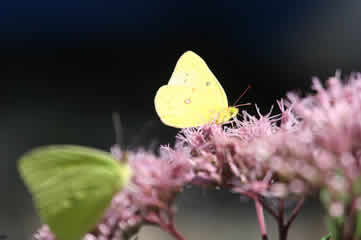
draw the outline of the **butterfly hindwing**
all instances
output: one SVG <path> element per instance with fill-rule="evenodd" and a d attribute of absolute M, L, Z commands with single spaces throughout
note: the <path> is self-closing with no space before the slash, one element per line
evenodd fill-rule
<path fill-rule="evenodd" d="M 33 197 L 34 202 L 41 218 L 49 226 L 51 230 L 56 236 L 58 240 L 80 240 L 85 233 L 91 230 L 100 219 L 111 200 L 114 194 L 120 190 L 124 184 L 123 168 L 109 153 L 87 147 L 67 145 L 55 145 L 53 146 L 40 147 L 24 155 L 19 162 L 19 168 L 21 175 Z"/>
<path fill-rule="evenodd" d="M 168 125 L 180 128 L 183 128 L 191 126 L 198 126 L 214 121 L 217 117 L 217 113 L 227 108 L 227 105 L 223 104 L 219 95 L 217 95 L 213 90 L 203 88 L 199 89 L 178 85 L 165 85 L 160 88 L 157 93 L 155 99 L 155 107 L 158 114 L 163 122 Z M 204 97 L 208 94 L 210 94 L 211 98 Z"/>

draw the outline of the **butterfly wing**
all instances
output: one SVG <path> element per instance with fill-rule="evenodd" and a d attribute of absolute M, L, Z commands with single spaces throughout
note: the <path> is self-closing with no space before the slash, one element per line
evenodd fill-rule
<path fill-rule="evenodd" d="M 164 124 L 174 127 L 179 128 L 194 127 L 210 123 L 218 118 L 217 114 L 219 114 L 222 110 L 227 109 L 227 105 L 222 99 L 223 97 L 216 88 L 194 88 L 182 85 L 163 85 L 157 92 L 154 103 L 157 113 Z"/>
<path fill-rule="evenodd" d="M 219 98 L 221 98 L 222 104 L 228 106 L 228 102 L 227 97 L 223 88 L 209 68 L 203 59 L 195 53 L 191 51 L 187 51 L 180 57 L 177 63 L 170 79 L 167 85 L 184 85 L 195 88 L 202 88 L 204 87 L 213 89 L 217 94 L 223 96 Z"/>
<path fill-rule="evenodd" d="M 50 228 L 58 240 L 79 240 L 83 235 L 94 227 L 103 215 L 105 210 L 109 205 L 114 194 L 119 191 L 126 183 L 129 177 L 129 169 L 114 160 L 114 159 L 109 153 L 85 147 L 68 145 L 55 145 L 38 148 L 24 155 L 19 161 L 19 171 L 33 197 L 34 202 L 41 218 Z"/>

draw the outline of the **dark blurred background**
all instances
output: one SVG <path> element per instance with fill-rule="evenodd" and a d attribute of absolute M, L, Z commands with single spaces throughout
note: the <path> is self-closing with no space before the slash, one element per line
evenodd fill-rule
<path fill-rule="evenodd" d="M 232 103 L 248 85 L 253 85 L 241 102 L 257 103 L 263 113 L 267 112 L 272 104 L 291 90 L 310 90 L 311 77 L 317 76 L 324 80 L 339 68 L 345 74 L 361 70 L 360 58 L 361 50 L 361 2 L 357 0 L 341 1 L 186 1 L 77 1 L 13 0 L 0 3 L 0 157 L 1 164 L 0 181 L 2 192 L 0 200 L 0 233 L 8 234 L 8 239 L 30 239 L 31 235 L 40 225 L 29 195 L 17 173 L 16 162 L 20 155 L 33 147 L 46 144 L 63 143 L 87 145 L 107 150 L 115 141 L 111 117 L 113 110 L 120 113 L 124 129 L 124 144 L 129 147 L 157 148 L 159 144 L 173 143 L 177 130 L 161 124 L 154 110 L 153 100 L 156 90 L 168 81 L 177 60 L 185 50 L 193 50 L 203 58 L 220 81 Z M 250 202 L 241 202 L 237 196 L 224 192 L 189 189 L 179 198 L 179 228 L 190 239 L 260 239 L 253 206 Z M 316 201 L 307 201 L 304 210 L 291 231 L 291 239 L 319 239 L 326 231 L 323 224 L 322 210 Z M 152 228 L 144 228 L 139 239 L 170 239 L 168 235 Z M 269 228 L 274 227 L 272 219 L 266 218 Z M 271 230 L 271 240 L 276 238 L 275 230 Z"/>

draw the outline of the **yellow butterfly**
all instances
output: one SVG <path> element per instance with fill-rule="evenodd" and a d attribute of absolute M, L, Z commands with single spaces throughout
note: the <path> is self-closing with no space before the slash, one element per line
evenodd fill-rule
<path fill-rule="evenodd" d="M 227 97 L 222 87 L 207 65 L 201 57 L 191 51 L 186 51 L 179 59 L 176 65 L 173 73 L 167 85 L 161 86 L 157 92 L 154 101 L 156 111 L 162 122 L 167 125 L 177 128 L 195 127 L 214 122 L 220 124 L 224 123 L 238 114 L 238 109 L 235 107 L 229 107 Z"/>

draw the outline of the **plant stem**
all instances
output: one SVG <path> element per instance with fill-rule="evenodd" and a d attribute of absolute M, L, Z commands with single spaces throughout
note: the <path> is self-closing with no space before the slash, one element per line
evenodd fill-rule
<path fill-rule="evenodd" d="M 174 226 L 174 224 L 172 223 L 165 225 L 165 230 L 170 234 L 173 236 L 178 240 L 185 240 L 185 238 L 178 232 Z"/>
<path fill-rule="evenodd" d="M 279 236 L 279 240 L 287 240 L 287 236 L 288 230 L 289 229 L 285 228 L 284 221 L 284 200 L 280 198 L 278 208 L 279 208 L 279 212 L 277 221 L 278 221 Z"/>
<path fill-rule="evenodd" d="M 160 216 L 159 214 L 158 219 L 144 218 L 148 221 L 147 222 L 152 224 L 157 225 L 162 229 L 167 232 L 176 239 L 179 240 L 185 240 L 185 239 L 176 229 L 174 223 L 174 215 L 172 211 L 169 211 L 167 217 L 168 217 L 168 221 Z"/>
<path fill-rule="evenodd" d="M 273 217 L 277 220 L 278 218 L 278 213 L 267 204 L 262 198 L 258 198 L 258 200 L 262 205 L 265 210 Z"/>
<path fill-rule="evenodd" d="M 305 198 L 303 196 L 298 202 L 295 208 L 293 209 L 291 214 L 290 217 L 286 223 L 285 224 L 284 213 L 285 208 L 284 205 L 284 200 L 282 199 L 279 200 L 279 207 L 278 205 L 279 211 L 278 218 L 277 218 L 279 233 L 279 240 L 287 240 L 288 232 L 289 228 L 299 213 L 302 206 L 304 202 Z"/>
<path fill-rule="evenodd" d="M 284 227 L 289 228 L 292 223 L 295 219 L 299 213 L 300 210 L 305 200 L 305 197 L 302 197 L 298 202 L 295 208 L 293 209 L 289 219 Z"/>
<path fill-rule="evenodd" d="M 284 213 L 285 208 L 284 205 L 284 201 L 283 199 L 279 199 L 278 209 L 278 213 L 273 209 L 261 198 L 257 197 L 257 199 L 258 203 L 262 205 L 262 207 L 268 211 L 276 220 L 278 225 L 279 235 L 279 240 L 287 240 L 287 237 L 289 228 L 299 213 L 302 206 L 305 200 L 305 197 L 302 197 L 298 202 L 295 208 L 293 209 L 291 214 L 287 222 L 285 224 Z M 252 198 L 256 201 L 254 197 Z M 264 240 L 268 238 L 263 239 Z"/>
<path fill-rule="evenodd" d="M 257 196 L 252 200 L 254 200 L 257 216 L 258 222 L 259 224 L 262 237 L 262 240 L 268 240 L 267 232 L 265 222 L 263 210 L 262 204 L 260 202 Z"/>
<path fill-rule="evenodd" d="M 262 240 L 268 240 L 267 232 L 265 222 L 263 208 L 263 204 L 260 199 L 260 196 L 255 193 L 251 192 L 243 192 L 243 194 L 247 196 L 253 200 L 254 201 L 257 215 L 257 219 L 259 224 L 260 230 L 262 236 Z"/>

